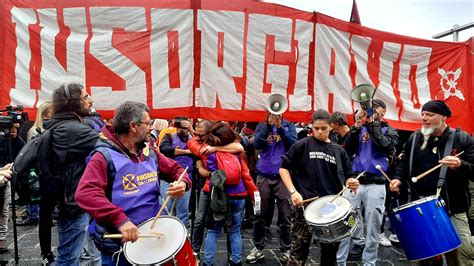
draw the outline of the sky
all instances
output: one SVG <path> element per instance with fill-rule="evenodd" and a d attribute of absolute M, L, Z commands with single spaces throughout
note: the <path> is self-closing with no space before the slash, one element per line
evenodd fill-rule
<path fill-rule="evenodd" d="M 474 0 L 356 0 L 362 25 L 370 28 L 413 37 L 432 40 L 432 36 L 444 32 L 453 28 L 453 25 L 457 24 L 461 26 L 474 21 Z M 343 20 L 348 21 L 351 13 L 353 0 L 265 0 L 265 2 L 271 2 L 310 12 L 314 11 Z M 465 41 L 474 35 L 474 27 L 459 33 L 459 41 Z M 438 40 L 447 41 L 453 41 L 453 36 L 450 35 Z"/>

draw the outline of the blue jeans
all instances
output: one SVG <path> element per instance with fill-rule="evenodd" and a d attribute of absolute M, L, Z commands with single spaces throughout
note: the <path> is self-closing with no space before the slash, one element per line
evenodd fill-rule
<path fill-rule="evenodd" d="M 245 199 L 228 199 L 227 203 L 231 213 L 231 227 L 228 233 L 229 234 L 231 249 L 231 262 L 238 263 L 242 261 L 242 240 L 241 235 L 240 228 L 243 218 L 243 212 L 245 204 Z M 217 244 L 222 227 L 226 225 L 226 220 L 216 222 L 213 226 L 208 228 L 207 233 L 205 244 L 204 259 L 204 263 L 208 265 L 212 265 L 216 254 Z"/>
<path fill-rule="evenodd" d="M 89 224 L 88 225 L 86 229 L 86 235 L 84 239 L 84 251 L 86 256 L 87 254 L 90 258 L 87 260 L 86 264 L 90 266 L 100 266 L 101 264 L 101 253 L 97 248 L 95 245 L 93 238 L 93 233 L 91 233 L 89 228 L 93 225 Z M 85 261 L 84 257 L 81 261 Z"/>
<path fill-rule="evenodd" d="M 103 253 L 101 254 L 101 258 L 102 266 L 126 266 L 133 265 L 129 263 L 125 257 L 123 252 L 119 253 L 121 254 L 115 254 L 115 255 Z"/>
<path fill-rule="evenodd" d="M 166 206 L 170 213 L 172 211 L 171 207 L 172 209 L 173 201 L 177 200 L 176 207 L 177 217 L 187 228 L 189 225 L 189 202 L 190 198 L 191 190 L 188 190 L 182 197 L 178 199 L 171 199 Z M 164 181 L 161 181 L 160 186 L 160 192 L 162 196 L 165 200 L 166 196 L 167 198 L 166 193 L 170 184 Z"/>
<path fill-rule="evenodd" d="M 84 214 L 77 215 L 72 217 L 60 217 L 57 222 L 59 239 L 58 243 L 56 264 L 57 266 L 66 265 L 70 266 L 73 265 L 80 265 L 80 259 L 82 255 L 83 251 L 84 240 L 86 232 L 86 228 L 89 222 L 89 215 L 84 213 Z"/>
<path fill-rule="evenodd" d="M 28 214 L 30 219 L 39 220 L 39 204 L 28 204 L 27 207 Z"/>
<path fill-rule="evenodd" d="M 198 209 L 196 213 L 196 219 L 194 222 L 194 227 L 192 237 L 192 245 L 194 252 L 199 253 L 201 250 L 203 240 L 204 236 L 204 231 L 206 226 L 208 214 L 210 206 L 210 197 L 209 193 L 202 191 L 201 190 L 200 195 Z"/>

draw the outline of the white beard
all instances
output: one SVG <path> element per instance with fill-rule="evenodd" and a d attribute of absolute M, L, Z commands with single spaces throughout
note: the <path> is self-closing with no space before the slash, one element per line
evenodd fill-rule
<path fill-rule="evenodd" d="M 422 126 L 421 130 L 421 134 L 422 132 L 424 138 L 422 146 L 419 148 L 422 150 L 424 150 L 427 146 L 429 138 L 433 133 L 436 130 L 440 128 L 444 125 L 444 120 L 441 120 L 438 125 L 432 126 L 427 128 Z"/>
<path fill-rule="evenodd" d="M 419 148 L 422 150 L 426 149 L 428 142 L 430 136 L 431 136 L 435 129 L 435 127 L 431 127 L 425 128 L 427 127 L 422 127 L 421 129 L 421 133 L 422 133 L 424 140 L 423 138 L 423 143 L 421 147 Z"/>
<path fill-rule="evenodd" d="M 421 132 L 425 138 L 429 138 L 432 134 L 436 128 L 435 127 L 431 127 L 425 128 L 427 127 L 422 127 L 421 130 Z"/>

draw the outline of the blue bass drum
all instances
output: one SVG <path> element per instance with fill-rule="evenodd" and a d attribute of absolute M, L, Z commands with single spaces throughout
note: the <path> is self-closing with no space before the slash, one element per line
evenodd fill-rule
<path fill-rule="evenodd" d="M 392 227 L 398 237 L 401 246 L 409 260 L 418 260 L 425 259 L 454 250 L 460 246 L 461 242 L 452 224 L 446 211 L 443 206 L 443 202 L 435 196 L 432 196 L 420 199 L 401 206 L 392 210 L 388 214 Z"/>

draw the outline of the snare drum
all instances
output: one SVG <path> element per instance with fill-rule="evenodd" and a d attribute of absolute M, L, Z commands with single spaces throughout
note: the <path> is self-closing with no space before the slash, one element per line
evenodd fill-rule
<path fill-rule="evenodd" d="M 343 197 L 338 197 L 331 203 L 330 201 L 334 199 L 335 195 L 330 195 L 318 199 L 310 204 L 304 211 L 304 215 L 305 219 L 312 228 L 313 234 L 318 238 L 320 242 L 336 242 L 351 235 L 357 227 L 356 216 L 355 210 L 347 199 Z"/>
<path fill-rule="evenodd" d="M 197 265 L 191 245 L 186 237 L 187 232 L 184 224 L 176 218 L 171 216 L 161 216 L 157 221 L 152 231 L 150 228 L 154 218 L 149 219 L 138 226 L 138 234 L 148 235 L 157 232 L 165 235 L 159 238 L 138 238 L 138 240 L 134 242 L 126 242 L 123 247 L 124 254 L 127 260 L 133 264 L 144 265 L 150 265 L 159 264 L 166 265 L 193 266 Z"/>
<path fill-rule="evenodd" d="M 388 214 L 391 224 L 398 237 L 401 246 L 409 260 L 419 260 L 429 258 L 455 249 L 462 244 L 444 208 L 442 201 L 438 200 L 436 196 L 432 196 L 420 199 L 401 206 L 392 210 Z"/>

